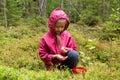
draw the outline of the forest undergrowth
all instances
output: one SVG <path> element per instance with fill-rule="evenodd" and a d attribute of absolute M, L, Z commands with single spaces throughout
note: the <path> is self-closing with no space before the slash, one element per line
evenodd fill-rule
<path fill-rule="evenodd" d="M 70 72 L 66 69 L 65 71 L 60 71 L 56 69 L 53 71 L 46 71 L 45 67 L 42 61 L 40 60 L 38 51 L 39 43 L 39 42 L 42 37 L 48 30 L 48 28 L 44 25 L 38 26 L 40 27 L 35 27 L 27 25 L 21 25 L 16 27 L 12 26 L 6 29 L 5 27 L 1 26 L 0 27 L 0 80 L 71 80 L 73 76 L 76 80 L 120 80 L 120 36 L 117 34 L 106 34 L 109 33 L 103 30 L 104 27 L 100 25 L 93 27 L 84 26 L 77 24 L 71 24 L 68 29 L 68 30 L 74 38 L 76 42 L 79 53 L 80 54 L 78 66 L 82 66 L 86 68 L 87 70 L 86 74 L 81 73 L 77 74 L 74 74 Z"/>

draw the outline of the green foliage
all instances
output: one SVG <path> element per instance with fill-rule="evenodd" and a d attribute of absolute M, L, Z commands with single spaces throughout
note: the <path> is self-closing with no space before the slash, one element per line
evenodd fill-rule
<path fill-rule="evenodd" d="M 120 29 L 120 25 L 116 23 L 114 23 L 110 21 L 106 23 L 108 24 L 103 28 L 103 33 L 101 37 L 102 39 L 107 40 L 113 40 L 115 38 L 119 38 Z"/>
<path fill-rule="evenodd" d="M 57 70 L 53 72 L 54 71 L 50 71 L 48 72 L 44 70 L 40 70 L 39 72 L 32 71 L 31 69 L 31 71 L 21 68 L 23 69 L 19 69 L 19 70 L 4 66 L 0 66 L 0 79 L 3 80 L 67 80 L 68 76 L 69 78 L 71 74 L 69 73 L 71 72 L 65 71 L 63 72 L 65 73 L 61 73 L 61 72 Z M 53 75 L 56 74 L 58 75 Z"/>
<path fill-rule="evenodd" d="M 90 50 L 97 48 L 96 47 L 97 42 L 96 39 L 92 39 L 94 40 L 90 39 L 85 43 L 85 47 L 89 49 Z"/>
<path fill-rule="evenodd" d="M 99 1 L 97 0 L 80 0 L 78 4 L 77 5 L 75 0 L 71 0 L 71 15 L 69 16 L 71 21 L 74 22 L 74 18 L 76 17 L 76 20 L 80 20 L 77 25 L 70 25 L 69 29 L 68 30 L 74 38 L 76 42 L 80 55 L 79 59 L 80 59 L 78 66 L 83 66 L 87 68 L 87 73 L 83 74 L 82 73 L 78 74 L 74 74 L 68 71 L 67 69 L 63 71 L 60 71 L 56 69 L 53 71 L 46 71 L 45 68 L 44 64 L 41 59 L 40 61 L 38 49 L 39 45 L 39 42 L 44 33 L 48 31 L 46 27 L 47 22 L 48 20 L 40 16 L 36 13 L 37 5 L 37 0 L 6 0 L 7 2 L 6 10 L 7 12 L 7 18 L 9 26 L 8 30 L 6 32 L 6 28 L 2 26 L 0 26 L 0 80 L 69 80 L 73 77 L 78 80 L 115 80 L 113 79 L 118 80 L 120 79 L 120 67 L 119 69 L 120 63 L 120 38 L 120 34 L 119 36 L 120 30 L 120 10 L 119 5 L 120 1 L 118 0 Z M 47 12 L 46 16 L 49 17 L 50 14 L 53 9 L 57 7 L 60 7 L 61 3 L 60 5 L 61 0 L 56 1 L 52 0 L 47 0 Z M 0 1 L 0 25 L 4 25 L 4 13 L 3 6 L 4 2 Z M 64 10 L 68 15 L 68 1 L 64 0 Z M 101 24 L 102 20 L 109 20 L 104 23 Z M 18 26 L 15 25 L 20 25 Z"/>
<path fill-rule="evenodd" d="M 85 66 L 85 67 L 92 63 L 90 59 L 91 58 L 86 55 L 85 54 L 85 53 L 81 51 L 79 52 L 80 54 L 80 60 L 83 66 Z"/>
<path fill-rule="evenodd" d="M 113 8 L 112 7 L 112 12 L 113 12 L 110 16 L 110 20 L 114 21 L 112 22 L 120 23 L 120 8 L 115 9 Z"/>
<path fill-rule="evenodd" d="M 80 79 L 84 80 L 82 79 L 88 80 L 92 79 L 93 80 L 97 80 L 106 79 L 104 80 L 120 79 L 119 76 L 120 75 L 119 70 L 113 69 L 115 68 L 111 69 L 108 69 L 108 66 L 103 63 L 101 63 L 97 62 L 97 63 L 92 64 L 88 67 L 90 68 L 87 68 L 88 71 L 87 72 L 84 76 L 84 78 L 82 73 L 78 74 L 73 74 L 66 70 L 67 71 L 59 71 L 57 70 L 53 71 L 49 71 L 41 70 L 38 72 L 30 70 L 27 70 L 23 68 L 18 70 L 19 69 L 9 68 L 11 67 L 1 66 L 0 64 L 0 79 L 3 80 L 71 80 L 72 78 L 73 77 L 78 80 Z"/>
<path fill-rule="evenodd" d="M 61 0 L 53 1 L 55 0 L 47 0 L 47 4 L 48 2 L 47 7 L 48 5 L 47 10 L 47 16 L 48 18 L 52 10 L 56 8 L 56 7 L 60 7 L 60 4 Z"/>
<path fill-rule="evenodd" d="M 45 18 L 40 17 L 42 16 L 32 16 L 28 18 L 23 21 L 27 22 L 25 23 L 31 26 L 32 27 L 40 27 L 42 25 L 46 25 L 47 19 Z"/>
<path fill-rule="evenodd" d="M 110 17 L 111 21 L 107 21 L 106 23 L 107 24 L 103 26 L 105 27 L 101 30 L 103 31 L 101 35 L 101 39 L 108 40 L 113 40 L 117 38 L 119 38 L 120 30 L 120 24 L 119 26 L 120 20 L 120 16 L 119 9 L 120 11 L 119 7 L 117 10 L 112 9 L 114 13 L 113 14 L 112 13 Z"/>
<path fill-rule="evenodd" d="M 88 12 L 87 12 L 83 13 L 83 15 L 81 17 L 79 22 L 76 23 L 81 24 L 82 21 L 85 25 L 90 26 L 95 26 L 101 23 L 102 22 L 100 18 L 97 16 L 95 16 Z"/>
<path fill-rule="evenodd" d="M 9 79 L 16 80 L 42 80 L 68 80 L 74 77 L 78 80 L 80 79 L 83 80 L 83 79 L 87 80 L 94 79 L 98 80 L 100 79 L 104 80 L 104 79 L 108 80 L 113 79 L 119 79 L 119 73 L 120 67 L 119 69 L 120 64 L 119 63 L 120 59 L 119 56 L 120 58 L 119 52 L 120 54 L 119 47 L 120 41 L 119 39 L 115 39 L 114 41 L 106 41 L 102 39 L 100 39 L 101 33 L 98 32 L 102 32 L 101 26 L 100 30 L 98 27 L 94 27 L 94 29 L 90 27 L 79 27 L 79 25 L 71 24 L 68 29 L 68 30 L 74 38 L 76 42 L 78 48 L 79 54 L 80 52 L 79 62 L 78 66 L 83 66 L 87 68 L 87 73 L 83 75 L 82 73 L 78 74 L 74 74 L 68 71 L 68 69 L 66 69 L 62 71 L 60 71 L 56 69 L 53 71 L 46 71 L 45 68 L 44 64 L 41 59 L 40 61 L 38 49 L 39 45 L 39 42 L 41 38 L 48 30 L 48 28 L 44 25 L 37 27 L 23 25 L 15 27 L 11 26 L 7 32 L 6 31 L 5 27 L 1 26 L 0 29 L 0 75 L 0 79 L 6 79 L 11 80 Z"/>
<path fill-rule="evenodd" d="M 80 19 L 80 22 L 86 24 L 90 26 L 93 26 L 97 24 L 101 21 L 111 20 L 108 18 L 110 17 L 114 18 L 115 17 L 117 22 L 119 22 L 119 5 L 120 1 L 118 0 L 101 1 L 95 0 L 90 1 L 90 0 L 72 0 L 70 2 L 70 6 L 68 3 L 70 1 L 65 0 L 63 2 L 63 10 L 68 14 L 69 14 L 68 12 L 70 12 L 69 18 L 70 18 L 71 22 L 78 22 Z M 28 23 L 34 26 L 40 26 L 40 24 L 38 23 L 46 24 L 44 18 L 41 19 L 41 16 L 38 15 L 39 12 L 37 11 L 38 9 L 38 1 L 36 0 L 7 0 L 7 4 L 5 9 L 7 13 L 6 16 L 7 16 L 8 26 L 14 26 L 19 24 L 19 23 L 22 19 L 26 19 Z M 61 0 L 58 0 L 57 2 L 53 0 L 47 0 L 46 9 L 46 14 L 45 14 L 47 18 L 48 18 L 52 10 L 57 7 L 61 7 Z M 0 25 L 5 25 L 4 18 L 4 3 L 2 0 L 0 3 Z M 115 13 L 117 10 L 117 13 L 113 14 L 115 10 Z M 67 9 L 70 8 L 70 11 Z"/>
<path fill-rule="evenodd" d="M 18 6 L 17 2 L 13 0 L 11 1 L 12 0 L 7 0 L 8 5 L 7 3 L 8 6 L 6 7 L 7 11 L 8 24 L 11 25 L 16 25 L 17 23 L 15 22 L 19 21 L 19 20 L 22 15 L 22 11 Z"/>
<path fill-rule="evenodd" d="M 12 28 L 8 30 L 12 30 L 6 33 L 4 30 L 6 28 L 3 28 L 3 32 L 0 32 L 4 34 L 0 35 L 1 36 L 0 47 L 1 45 L 0 50 L 1 48 L 0 55 L 1 57 L 0 58 L 2 63 L 4 63 L 9 66 L 15 67 L 16 68 L 20 68 L 24 67 L 31 70 L 38 70 L 40 65 L 41 65 L 42 68 L 42 63 L 43 65 L 42 61 L 39 60 L 38 51 L 37 52 L 38 46 L 39 45 L 35 43 L 39 43 L 40 36 L 36 35 L 37 32 L 35 32 L 31 30 L 27 27 L 22 27 L 24 26 L 17 28 L 13 27 L 9 27 Z"/>

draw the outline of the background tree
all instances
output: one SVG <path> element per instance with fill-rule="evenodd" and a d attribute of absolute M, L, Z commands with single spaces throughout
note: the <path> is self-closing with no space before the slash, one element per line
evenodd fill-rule
<path fill-rule="evenodd" d="M 63 10 L 64 6 L 64 0 L 61 0 L 61 7 Z"/>
<path fill-rule="evenodd" d="M 7 26 L 14 25 L 18 24 L 18 21 L 22 19 L 22 20 L 26 20 L 28 23 L 32 21 L 34 21 L 35 24 L 37 20 L 41 18 L 42 20 L 42 17 L 46 17 L 48 18 L 52 10 L 57 7 L 61 7 L 68 15 L 70 18 L 71 22 L 85 21 L 87 22 L 84 24 L 88 23 L 90 23 L 85 20 L 87 20 L 91 22 L 90 20 L 93 19 L 101 19 L 103 21 L 110 20 L 109 18 L 112 13 L 112 8 L 116 9 L 120 7 L 120 0 L 56 0 L 58 1 L 50 0 L 7 0 L 6 5 L 5 7 L 4 2 L 6 0 L 0 0 L 0 25 L 3 25 L 4 23 L 5 17 L 3 16 L 6 16 L 7 20 Z M 39 18 L 38 17 L 39 15 Z"/>
<path fill-rule="evenodd" d="M 40 16 L 45 17 L 46 15 L 46 1 L 48 0 L 37 0 L 37 12 Z"/>
<path fill-rule="evenodd" d="M 6 4 L 7 3 L 6 0 L 4 0 L 4 21 L 6 29 L 7 29 L 8 25 L 7 17 Z"/>

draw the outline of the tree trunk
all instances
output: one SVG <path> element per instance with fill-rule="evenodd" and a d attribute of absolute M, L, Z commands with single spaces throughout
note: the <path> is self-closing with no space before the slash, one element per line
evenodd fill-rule
<path fill-rule="evenodd" d="M 40 15 L 41 15 L 41 4 L 43 0 L 37 0 L 37 14 Z"/>
<path fill-rule="evenodd" d="M 60 3 L 62 10 L 64 7 L 64 2 L 65 1 L 61 0 L 61 5 Z"/>
<path fill-rule="evenodd" d="M 111 4 L 110 0 L 108 0 L 108 10 L 107 19 L 109 19 L 109 16 L 111 12 L 110 11 L 110 5 L 111 7 L 110 3 Z"/>
<path fill-rule="evenodd" d="M 71 0 L 68 0 L 68 15 L 70 18 L 71 10 L 71 6 L 70 3 L 71 5 Z"/>
<path fill-rule="evenodd" d="M 77 12 L 77 0 L 75 0 L 75 2 L 74 6 L 76 11 L 74 11 L 74 22 L 76 22 Z"/>
<path fill-rule="evenodd" d="M 78 0 L 77 4 L 77 8 L 79 9 L 77 9 L 79 14 L 81 13 L 81 2 L 80 1 L 82 0 Z"/>
<path fill-rule="evenodd" d="M 7 18 L 6 6 L 6 2 L 7 4 L 6 0 L 4 0 L 4 21 L 6 29 L 7 32 L 8 23 Z"/>
<path fill-rule="evenodd" d="M 106 19 L 107 21 L 108 11 L 108 3 L 104 0 L 102 0 L 102 14 L 105 14 L 103 16 L 105 21 Z"/>
<path fill-rule="evenodd" d="M 45 0 L 37 0 L 37 4 L 38 2 L 37 7 L 37 14 L 43 17 L 47 16 L 46 15 L 46 5 L 47 1 Z"/>
<path fill-rule="evenodd" d="M 86 9 L 86 2 L 84 0 L 82 1 L 83 5 L 82 3 L 82 8 L 83 10 Z"/>
<path fill-rule="evenodd" d="M 106 0 L 102 0 L 102 15 L 103 13 L 105 17 L 105 3 L 104 5 L 105 1 Z"/>
<path fill-rule="evenodd" d="M 3 5 L 2 5 L 4 1 L 2 0 L 0 0 L 0 12 L 4 12 L 3 11 L 2 7 L 3 9 Z"/>
<path fill-rule="evenodd" d="M 41 15 L 43 17 L 47 16 L 46 15 L 46 5 L 47 1 L 45 0 L 43 0 L 43 5 L 41 9 L 42 12 Z"/>

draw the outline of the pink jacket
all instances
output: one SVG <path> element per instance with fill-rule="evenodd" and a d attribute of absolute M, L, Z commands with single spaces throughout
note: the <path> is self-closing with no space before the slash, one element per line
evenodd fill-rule
<path fill-rule="evenodd" d="M 40 42 L 39 53 L 40 57 L 44 62 L 47 69 L 49 70 L 50 66 L 51 67 L 50 63 L 51 61 L 54 65 L 59 63 L 61 62 L 57 60 L 53 60 L 52 57 L 52 56 L 56 54 L 60 54 L 64 56 L 67 56 L 63 54 L 61 50 L 62 47 L 66 47 L 70 49 L 68 50 L 76 50 L 76 45 L 71 35 L 66 30 L 68 27 L 70 22 L 68 17 L 67 16 L 64 11 L 59 8 L 55 8 L 57 9 L 54 9 L 50 15 L 49 20 L 49 30 L 43 37 Z M 62 45 L 58 47 L 57 41 L 56 38 L 54 29 L 56 21 L 61 18 L 65 18 L 67 21 L 67 23 L 65 29 L 61 34 L 60 36 L 62 43 Z"/>

